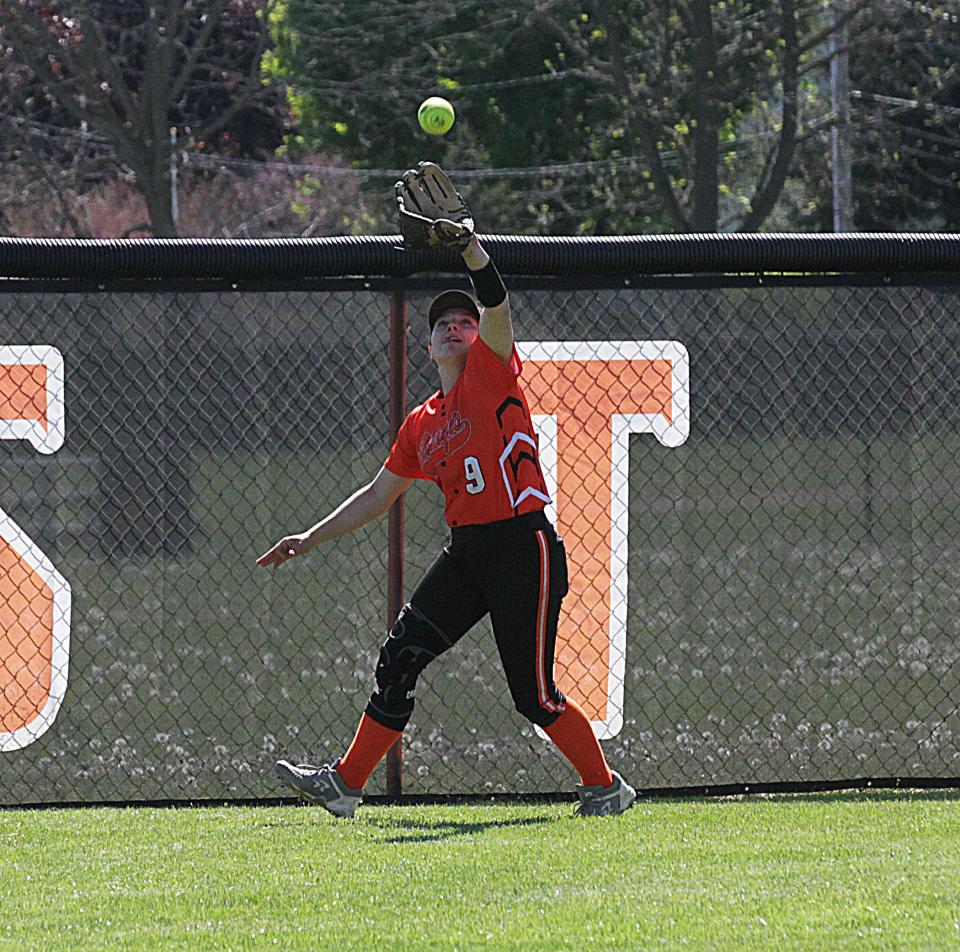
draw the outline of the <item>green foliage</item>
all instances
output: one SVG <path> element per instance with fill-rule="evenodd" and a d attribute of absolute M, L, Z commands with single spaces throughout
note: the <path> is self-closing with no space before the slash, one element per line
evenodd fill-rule
<path fill-rule="evenodd" d="M 735 0 L 714 4 L 670 0 L 664 5 L 559 0 L 553 3 L 466 0 L 453 6 L 438 0 L 313 4 L 303 0 L 287 0 L 272 22 L 275 45 L 269 76 L 293 83 L 290 98 L 303 137 L 318 151 L 332 150 L 368 174 L 368 184 L 388 195 L 389 175 L 425 157 L 454 168 L 497 172 L 459 180 L 485 228 L 522 233 L 612 233 L 759 228 L 771 213 L 790 172 L 795 138 L 809 112 L 810 70 L 815 69 L 824 22 L 821 9 L 763 0 Z M 426 137 L 415 124 L 416 105 L 427 95 L 440 93 L 453 100 L 459 116 L 452 132 L 443 138 Z M 393 216 L 385 197 L 383 223 Z"/>
<path fill-rule="evenodd" d="M 290 0 L 274 30 L 276 48 L 268 76 L 278 79 L 297 77 L 289 99 L 302 134 L 315 147 L 342 155 L 356 168 L 402 170 L 424 157 L 455 167 L 491 168 L 530 167 L 568 161 L 570 157 L 591 158 L 598 153 L 585 118 L 581 87 L 568 82 L 542 82 L 521 88 L 495 86 L 503 76 L 536 76 L 564 66 L 566 55 L 556 37 L 524 28 L 524 5 L 461 3 L 454 10 L 448 4 L 402 0 L 319 5 Z M 482 222 L 500 230 L 537 231 L 541 214 L 556 215 L 559 209 L 543 198 L 565 185 L 549 175 L 523 183 L 480 180 L 465 188 L 471 201 L 482 209 Z M 417 126 L 416 109 L 422 98 L 435 93 L 454 99 L 458 120 L 451 135 L 428 138 Z M 371 186 L 384 191 L 383 223 L 393 220 L 385 176 L 371 179 Z M 566 219 L 562 227 L 578 224 Z"/>

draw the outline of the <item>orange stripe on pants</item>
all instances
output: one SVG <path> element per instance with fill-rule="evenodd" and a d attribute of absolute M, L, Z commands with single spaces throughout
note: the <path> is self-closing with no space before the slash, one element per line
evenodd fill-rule
<path fill-rule="evenodd" d="M 541 530 L 537 530 L 536 535 L 540 549 L 540 582 L 536 634 L 536 654 L 535 667 L 539 700 L 542 707 L 551 712 L 558 710 L 556 705 L 549 697 L 546 680 L 546 648 L 550 585 L 550 569 L 549 546 L 545 533 Z"/>

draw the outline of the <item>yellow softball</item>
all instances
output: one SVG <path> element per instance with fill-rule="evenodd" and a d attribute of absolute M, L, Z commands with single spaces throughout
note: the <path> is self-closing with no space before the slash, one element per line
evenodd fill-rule
<path fill-rule="evenodd" d="M 418 121 L 422 129 L 430 135 L 445 135 L 452 127 L 455 120 L 455 113 L 452 104 L 447 100 L 441 97 L 433 96 L 424 100 L 419 107 L 417 115 Z"/>

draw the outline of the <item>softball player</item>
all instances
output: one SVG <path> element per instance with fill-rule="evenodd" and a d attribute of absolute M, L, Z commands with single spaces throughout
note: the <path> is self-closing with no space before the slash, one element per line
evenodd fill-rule
<path fill-rule="evenodd" d="M 373 481 L 306 532 L 285 537 L 257 560 L 259 565 L 276 567 L 383 514 L 416 478 L 432 481 L 442 489 L 451 538 L 403 607 L 380 653 L 375 673 L 375 686 L 350 747 L 334 764 L 317 767 L 278 761 L 276 771 L 284 781 L 337 816 L 353 816 L 368 777 L 403 730 L 412 713 L 417 678 L 428 664 L 452 647 L 488 612 L 515 708 L 545 732 L 579 772 L 579 812 L 586 815 L 617 814 L 629 808 L 636 792 L 609 768 L 586 715 L 554 685 L 554 651 L 561 601 L 568 588 L 564 546 L 542 511 L 549 501 L 528 406 L 518 382 L 522 367 L 515 348 L 508 296 L 496 268 L 469 224 L 457 239 L 481 306 L 460 290 L 445 291 L 432 302 L 428 315 L 431 357 L 439 372 L 441 389 L 407 415 L 384 465 Z"/>

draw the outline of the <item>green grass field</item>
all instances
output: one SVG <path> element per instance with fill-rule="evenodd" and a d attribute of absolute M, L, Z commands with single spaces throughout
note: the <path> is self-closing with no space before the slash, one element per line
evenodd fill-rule
<path fill-rule="evenodd" d="M 354 821 L 338 821 L 317 808 L 289 807 L 0 811 L 0 949 L 27 950 L 380 949 L 803 949 L 914 950 L 960 948 L 960 792 L 877 791 L 717 800 L 642 800 L 621 818 L 574 818 L 572 803 L 362 807 Z"/>

